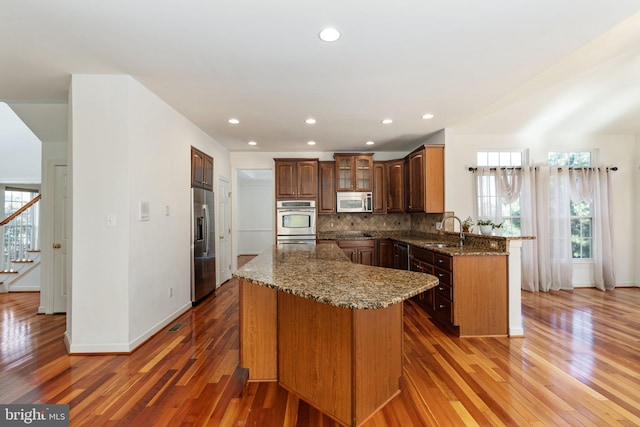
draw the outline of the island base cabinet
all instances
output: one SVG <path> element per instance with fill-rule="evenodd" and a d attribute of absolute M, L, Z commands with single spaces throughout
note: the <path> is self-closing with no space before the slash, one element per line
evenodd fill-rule
<path fill-rule="evenodd" d="M 371 310 L 352 310 L 332 306 L 279 291 L 278 296 L 278 375 L 280 385 L 342 424 L 355 427 L 361 424 L 398 393 L 402 362 L 402 304 L 395 304 L 387 308 Z"/>
<path fill-rule="evenodd" d="M 239 291 L 240 317 L 239 321 L 240 349 L 239 353 L 240 366 L 249 370 L 248 381 L 277 381 L 278 374 L 277 369 L 277 294 L 276 290 L 241 280 Z"/>

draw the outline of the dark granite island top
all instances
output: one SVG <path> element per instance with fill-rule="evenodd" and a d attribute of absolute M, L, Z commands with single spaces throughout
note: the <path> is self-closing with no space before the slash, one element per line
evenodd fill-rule
<path fill-rule="evenodd" d="M 436 277 L 428 274 L 362 265 L 351 263 L 340 248 L 334 245 L 279 244 L 264 252 L 233 274 L 236 278 L 334 306 L 351 309 L 379 309 L 398 303 L 436 286 L 439 282 Z"/>
<path fill-rule="evenodd" d="M 249 262 L 233 275 L 240 280 L 240 365 L 249 370 L 248 381 L 276 381 L 282 387 L 346 426 L 359 426 L 400 392 L 400 378 L 402 374 L 402 359 L 403 301 L 438 284 L 438 278 L 427 274 L 353 264 L 336 244 L 309 245 L 287 244 L 274 246 Z"/>

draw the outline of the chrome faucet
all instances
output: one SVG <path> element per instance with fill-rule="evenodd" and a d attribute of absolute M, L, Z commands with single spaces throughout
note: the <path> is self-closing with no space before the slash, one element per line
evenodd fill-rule
<path fill-rule="evenodd" d="M 452 218 L 458 221 L 459 225 L 460 232 L 459 241 L 459 246 L 462 248 L 466 237 L 463 231 L 461 219 L 454 215 L 449 215 L 444 218 L 441 222 L 441 228 L 444 228 L 444 224 L 447 219 Z"/>

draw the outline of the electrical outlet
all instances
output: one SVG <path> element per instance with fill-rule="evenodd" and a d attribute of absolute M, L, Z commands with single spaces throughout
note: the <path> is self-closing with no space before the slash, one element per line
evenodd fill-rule
<path fill-rule="evenodd" d="M 443 225 L 442 222 L 436 222 L 436 230 L 442 230 Z"/>

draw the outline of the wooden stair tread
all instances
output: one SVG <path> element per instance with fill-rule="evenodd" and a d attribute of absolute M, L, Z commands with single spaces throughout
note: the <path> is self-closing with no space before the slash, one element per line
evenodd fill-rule
<path fill-rule="evenodd" d="M 31 250 L 27 250 L 26 252 L 31 253 L 38 253 L 42 251 L 39 249 L 29 249 Z"/>
<path fill-rule="evenodd" d="M 13 260 L 10 262 L 15 263 L 31 263 L 35 262 L 32 260 L 26 259 L 23 259 L 19 260 Z"/>
<path fill-rule="evenodd" d="M 0 274 L 18 274 L 18 271 L 14 270 L 2 270 L 1 269 Z"/>

